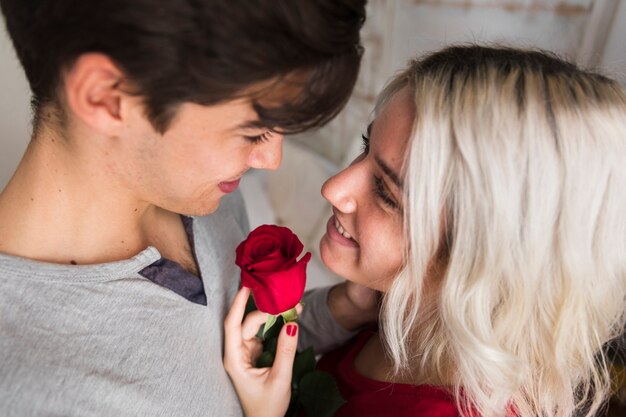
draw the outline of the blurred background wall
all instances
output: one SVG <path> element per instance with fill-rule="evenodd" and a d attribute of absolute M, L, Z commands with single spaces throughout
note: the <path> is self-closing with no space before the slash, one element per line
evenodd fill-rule
<path fill-rule="evenodd" d="M 367 21 L 362 33 L 365 50 L 360 76 L 352 98 L 346 108 L 332 123 L 320 130 L 290 138 L 285 143 L 283 166 L 276 172 L 250 172 L 241 184 L 253 227 L 262 223 L 276 223 L 288 225 L 298 233 L 309 250 L 317 254 L 317 246 L 330 213 L 329 208 L 318 192 L 323 181 L 354 158 L 360 146 L 360 137 L 371 118 L 371 112 L 377 93 L 392 74 L 403 66 L 408 59 L 451 43 L 468 42 L 494 42 L 552 50 L 585 66 L 599 68 L 626 84 L 626 1 L 620 0 L 369 0 Z M 30 129 L 29 90 L 4 29 L 0 35 L 0 189 L 8 181 L 29 141 Z M 315 286 L 334 281 L 336 277 L 326 271 L 315 256 L 310 269 L 310 285 Z"/>

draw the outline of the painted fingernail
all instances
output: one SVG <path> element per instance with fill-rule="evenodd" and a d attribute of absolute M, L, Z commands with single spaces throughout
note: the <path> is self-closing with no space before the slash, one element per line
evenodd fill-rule
<path fill-rule="evenodd" d="M 286 332 L 288 336 L 295 336 L 297 332 L 297 326 L 293 324 L 288 324 L 286 328 Z"/>

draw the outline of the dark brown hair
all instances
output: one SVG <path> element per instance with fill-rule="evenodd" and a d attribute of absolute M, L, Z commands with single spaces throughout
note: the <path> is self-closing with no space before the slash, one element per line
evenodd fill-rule
<path fill-rule="evenodd" d="M 250 94 L 250 87 L 262 82 L 265 87 L 251 96 L 262 125 L 280 128 L 286 132 L 296 132 L 324 124 L 337 114 L 349 97 L 357 76 L 361 54 L 359 31 L 365 18 L 365 0 L 88 0 L 0 0 L 7 28 L 32 90 L 32 101 L 36 124 L 43 105 L 56 102 L 61 72 L 83 53 L 99 52 L 111 57 L 124 73 L 138 95 L 144 98 L 147 115 L 155 128 L 162 132 L 166 130 L 178 106 L 185 102 L 209 105 Z M 289 99 L 267 106 L 262 99 L 286 83 L 296 91 Z"/>

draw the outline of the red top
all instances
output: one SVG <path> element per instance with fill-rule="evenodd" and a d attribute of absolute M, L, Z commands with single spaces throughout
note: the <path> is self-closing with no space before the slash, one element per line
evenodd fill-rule
<path fill-rule="evenodd" d="M 334 351 L 324 355 L 318 364 L 317 369 L 330 373 L 336 380 L 342 395 L 347 402 L 336 412 L 335 417 L 372 417 L 376 416 L 411 417 L 460 417 L 452 396 L 442 388 L 428 385 L 416 385 L 385 382 L 369 379 L 358 372 L 354 365 L 355 358 L 372 334 L 372 330 L 361 332 L 354 341 Z"/>

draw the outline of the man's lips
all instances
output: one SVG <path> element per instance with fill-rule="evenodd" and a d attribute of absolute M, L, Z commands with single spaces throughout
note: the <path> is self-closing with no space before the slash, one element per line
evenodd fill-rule
<path fill-rule="evenodd" d="M 222 182 L 218 184 L 219 189 L 223 192 L 226 193 L 230 193 L 234 192 L 237 188 L 239 184 L 241 178 L 239 178 L 233 181 L 223 182 Z"/>

